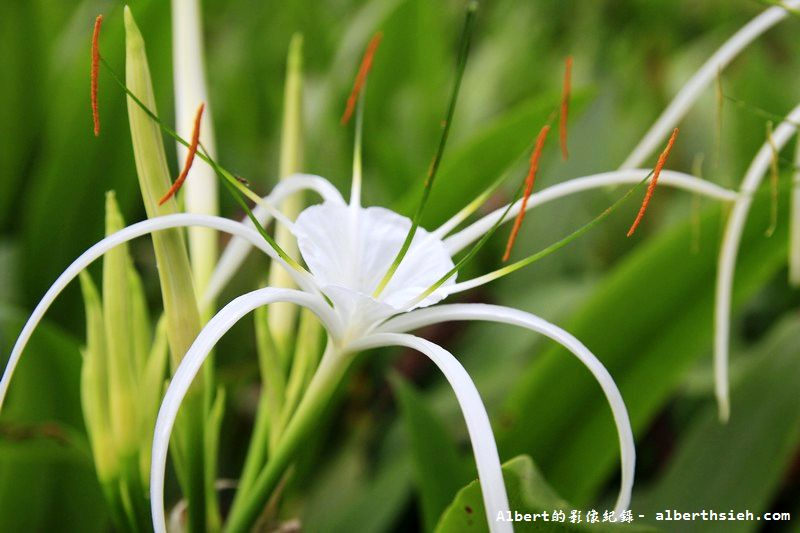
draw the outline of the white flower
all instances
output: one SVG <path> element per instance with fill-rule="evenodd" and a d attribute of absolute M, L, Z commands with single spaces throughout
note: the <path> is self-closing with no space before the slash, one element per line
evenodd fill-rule
<path fill-rule="evenodd" d="M 457 232 L 453 232 L 473 210 L 466 209 L 432 232 L 418 228 L 410 248 L 386 287 L 375 297 L 375 292 L 408 232 L 412 221 L 385 208 L 360 206 L 360 173 L 354 176 L 353 200 L 348 205 L 330 182 L 318 176 L 296 175 L 281 181 L 254 211 L 263 225 L 272 219 L 292 231 L 308 271 L 291 267 L 263 240 L 249 220 L 239 222 L 204 214 L 175 214 L 138 222 L 98 242 L 73 262 L 58 278 L 34 310 L 14 346 L 0 384 L 1 408 L 14 370 L 31 335 L 56 297 L 79 272 L 112 248 L 140 236 L 170 228 L 207 228 L 234 234 L 209 281 L 203 300 L 212 303 L 239 267 L 251 247 L 256 247 L 285 269 L 300 289 L 264 288 L 239 296 L 218 312 L 201 331 L 172 378 L 160 409 L 154 436 L 151 473 L 151 494 L 154 528 L 165 532 L 163 485 L 170 435 L 182 400 L 197 373 L 219 339 L 243 317 L 258 307 L 284 301 L 308 308 L 317 315 L 328 333 L 328 345 L 318 368 L 267 469 L 255 484 L 262 490 L 271 490 L 291 458 L 290 451 L 303 437 L 324 399 L 341 379 L 355 353 L 377 347 L 403 346 L 420 351 L 434 362 L 451 385 L 464 415 L 476 461 L 488 518 L 508 509 L 508 501 L 490 421 L 477 389 L 459 361 L 445 349 L 407 332 L 434 323 L 466 320 L 505 323 L 542 334 L 561 344 L 581 361 L 596 378 L 610 404 L 619 437 L 621 464 L 621 485 L 614 509 L 618 514 L 629 506 L 636 463 L 633 436 L 625 404 L 611 376 L 589 349 L 568 332 L 528 312 L 499 306 L 478 304 L 435 305 L 449 295 L 472 288 L 497 278 L 493 274 L 457 283 L 455 274 L 428 294 L 428 289 L 454 268 L 453 257 L 494 227 L 500 218 L 512 219 L 520 209 L 519 201 L 508 210 L 500 209 Z M 747 26 L 709 61 L 659 120 L 625 164 L 623 170 L 573 179 L 535 193 L 529 199 L 527 209 L 585 190 L 641 181 L 650 173 L 648 169 L 635 169 L 681 116 L 714 74 L 749 42 L 786 15 L 782 8 L 771 8 Z M 734 260 L 742 216 L 746 216 L 749 201 L 735 193 L 688 175 L 664 170 L 660 182 L 722 200 L 737 202 L 723 248 Z M 324 202 L 309 207 L 292 221 L 275 209 L 289 196 L 304 190 L 316 192 Z M 744 186 L 748 190 L 760 181 L 761 161 L 758 157 Z M 789 139 L 791 124 L 782 124 L 774 134 L 779 147 Z M 511 524 L 488 519 L 491 531 L 511 531 Z M 721 276 L 720 286 L 731 283 L 732 266 L 728 277 Z M 800 4 L 800 0 L 789 0 L 788 5 Z M 194 24 L 183 28 L 195 31 Z"/>
<path fill-rule="evenodd" d="M 297 175 L 281 181 L 254 211 L 265 225 L 277 213 L 272 206 L 303 189 L 316 192 L 325 200 L 304 210 L 295 221 L 277 218 L 291 228 L 309 272 L 297 270 L 287 265 L 253 228 L 252 224 L 208 215 L 176 214 L 146 220 L 129 226 L 92 246 L 62 273 L 32 313 L 14 347 L 0 385 L 0 407 L 5 397 L 11 376 L 32 333 L 53 301 L 78 273 L 115 246 L 150 233 L 176 227 L 210 228 L 235 235 L 219 261 L 204 299 L 213 301 L 254 246 L 286 269 L 301 290 L 265 288 L 237 297 L 216 314 L 201 332 L 173 376 L 159 413 L 154 439 L 151 485 L 154 524 L 158 531 L 164 531 L 163 481 L 170 433 L 183 396 L 214 345 L 237 321 L 257 307 L 276 302 L 288 302 L 309 308 L 318 316 L 329 334 L 328 348 L 296 416 L 285 432 L 287 443 L 302 434 L 303 411 L 315 408 L 310 398 L 337 382 L 356 352 L 381 346 L 398 345 L 413 348 L 428 356 L 440 368 L 453 388 L 463 412 L 472 443 L 489 518 L 509 507 L 491 426 L 476 387 L 457 359 L 443 348 L 406 332 L 439 322 L 473 320 L 505 323 L 540 333 L 561 344 L 582 361 L 599 382 L 611 406 L 620 441 L 622 480 L 615 508 L 618 513 L 629 506 L 635 463 L 634 443 L 627 412 L 618 389 L 600 361 L 580 341 L 562 329 L 530 313 L 505 307 L 477 304 L 434 305 L 448 295 L 478 285 L 471 280 L 456 284 L 454 276 L 418 303 L 418 296 L 453 267 L 452 257 L 483 235 L 503 215 L 501 209 L 446 237 L 463 217 L 461 213 L 432 233 L 419 229 L 410 249 L 390 283 L 377 299 L 371 295 L 410 228 L 410 220 L 387 209 L 346 204 L 337 190 L 324 177 Z M 649 170 L 626 170 L 578 178 L 547 188 L 529 197 L 528 209 L 580 191 L 642 181 Z M 693 177 L 665 170 L 660 182 L 726 201 L 736 199 L 735 194 Z M 491 522 L 492 531 L 510 531 L 510 524 Z M 506 220 L 513 218 L 519 209 L 519 201 L 506 213 Z"/>

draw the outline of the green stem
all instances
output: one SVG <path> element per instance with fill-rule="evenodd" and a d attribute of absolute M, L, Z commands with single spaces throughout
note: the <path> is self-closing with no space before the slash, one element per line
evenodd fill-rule
<path fill-rule="evenodd" d="M 321 352 L 321 341 L 322 327 L 317 318 L 310 310 L 303 309 L 300 316 L 297 339 L 293 363 L 286 387 L 286 395 L 280 419 L 280 427 L 286 427 L 297 406 L 304 391 L 309 382 L 318 363 Z"/>
<path fill-rule="evenodd" d="M 271 415 L 268 395 L 262 392 L 259 398 L 253 432 L 251 436 L 250 443 L 247 453 L 237 489 L 237 491 L 243 494 L 249 493 L 252 486 L 266 461 L 268 453 L 268 445 L 270 430 L 270 423 Z"/>
<path fill-rule="evenodd" d="M 228 521 L 224 529 L 225 533 L 245 533 L 251 528 L 263 510 L 273 491 L 291 462 L 295 453 L 306 437 L 309 431 L 313 429 L 325 411 L 352 358 L 329 345 L 320 365 L 311 382 L 295 414 L 287 426 L 273 454 L 247 494 L 238 493 L 228 517 Z"/>
<path fill-rule="evenodd" d="M 461 42 L 454 83 L 447 111 L 443 124 L 442 135 L 434 158 L 429 169 L 424 185 L 422 197 L 412 220 L 412 225 L 401 247 L 392 263 L 372 295 L 376 299 L 389 283 L 409 249 L 420 223 L 421 217 L 428 200 L 445 148 L 454 114 L 458 96 L 469 53 L 474 18 L 477 10 L 477 2 L 469 2 L 461 38 Z"/>

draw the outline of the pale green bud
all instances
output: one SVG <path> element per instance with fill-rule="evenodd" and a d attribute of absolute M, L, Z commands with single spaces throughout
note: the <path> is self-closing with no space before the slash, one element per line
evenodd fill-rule
<path fill-rule="evenodd" d="M 185 242 L 182 234 L 177 228 L 158 232 L 153 235 L 153 241 L 160 280 L 164 308 L 167 318 L 167 334 L 174 367 L 178 363 L 190 346 L 200 329 L 201 324 Z M 152 217 L 175 213 L 179 210 L 173 197 L 161 205 L 157 202 L 170 189 L 171 181 L 159 125 L 129 97 L 128 102 L 129 119 L 136 166 L 142 195 L 148 216 Z M 129 9 L 126 5 L 125 12 L 126 46 L 126 83 L 130 91 L 140 99 L 153 113 L 157 112 L 144 41 Z"/>

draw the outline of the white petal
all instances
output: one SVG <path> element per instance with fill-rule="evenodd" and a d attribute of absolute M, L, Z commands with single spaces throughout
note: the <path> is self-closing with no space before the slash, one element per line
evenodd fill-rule
<path fill-rule="evenodd" d="M 288 196 L 303 190 L 312 190 L 321 196 L 324 201 L 344 204 L 344 200 L 334 186 L 327 180 L 319 176 L 302 174 L 295 174 L 280 181 L 264 200 L 273 205 L 280 205 Z M 204 297 L 204 301 L 213 301 L 225 286 L 244 261 L 252 245 L 247 239 L 233 238 L 225 248 L 215 269 Z M 268 208 L 263 205 L 257 205 L 253 210 L 253 214 L 262 225 L 266 225 L 272 218 Z M 256 230 L 252 222 L 246 216 L 241 223 L 252 229 Z"/>
<path fill-rule="evenodd" d="M 347 206 L 327 202 L 306 209 L 297 218 L 294 229 L 302 256 L 320 286 L 337 286 L 365 295 L 372 294 L 396 256 L 411 226 L 409 219 L 387 209 L 376 207 L 352 209 Z M 409 250 L 389 283 L 380 296 L 379 300 L 398 310 L 410 300 L 417 296 L 454 267 L 453 263 L 442 242 L 419 227 Z M 444 291 L 437 291 L 422 302 L 422 306 L 430 305 L 444 298 Z M 454 275 L 445 285 L 454 283 Z"/>
<path fill-rule="evenodd" d="M 334 285 L 328 285 L 320 288 L 332 302 L 336 311 L 343 323 L 347 324 L 352 333 L 367 331 L 373 326 L 395 314 L 399 311 L 391 306 L 377 300 L 366 294 L 355 291 L 348 288 Z"/>
<path fill-rule="evenodd" d="M 303 287 L 312 292 L 318 291 L 309 276 L 303 276 L 283 262 L 256 231 L 230 219 L 211 216 L 182 214 L 175 214 L 147 220 L 131 225 L 103 239 L 88 249 L 71 264 L 57 279 L 45 294 L 32 313 L 22 330 L 13 348 L 0 384 L 0 410 L 4 401 L 12 375 L 27 343 L 37 326 L 52 303 L 70 282 L 86 267 L 114 247 L 138 237 L 157 231 L 180 227 L 206 227 L 233 234 L 246 240 L 266 253 L 290 272 L 299 286 Z"/>
<path fill-rule="evenodd" d="M 728 365 L 731 303 L 736 260 L 745 224 L 753 199 L 753 195 L 760 185 L 769 167 L 774 152 L 770 142 L 765 142 L 750 165 L 743 181 L 741 189 L 742 194 L 734 205 L 726 225 L 718 260 L 718 270 L 715 299 L 715 328 L 714 351 L 715 391 L 719 408 L 719 416 L 722 421 L 727 421 L 730 409 L 729 404 Z M 800 119 L 800 106 L 799 104 L 773 132 L 773 140 L 778 151 L 786 144 L 797 129 L 796 125 Z"/>
<path fill-rule="evenodd" d="M 634 478 L 635 464 L 635 447 L 628 413 L 621 395 L 613 379 L 600 361 L 577 339 L 573 335 L 535 315 L 514 309 L 500 306 L 480 304 L 455 304 L 420 310 L 393 318 L 379 327 L 378 331 L 393 331 L 402 332 L 436 323 L 463 320 L 478 320 L 503 323 L 519 326 L 542 334 L 554 340 L 569 350 L 588 368 L 600 385 L 609 403 L 617 429 L 621 456 L 621 486 L 614 510 L 617 515 L 629 507 Z"/>
<path fill-rule="evenodd" d="M 624 184 L 636 184 L 650 173 L 652 169 L 630 169 L 602 173 L 571 179 L 546 188 L 531 195 L 526 207 L 526 211 L 557 199 L 587 190 L 602 188 Z M 712 183 L 687 174 L 670 170 L 663 170 L 658 184 L 681 189 L 722 201 L 734 201 L 738 196 L 737 192 L 726 189 Z M 444 240 L 449 253 L 454 255 L 486 233 L 496 222 L 508 206 L 504 206 L 485 216 Z M 507 214 L 504 222 L 511 220 L 518 214 L 522 201 L 517 201 Z"/>
<path fill-rule="evenodd" d="M 480 395 L 468 373 L 453 355 L 439 346 L 424 339 L 407 334 L 389 333 L 377 333 L 358 341 L 349 347 L 356 351 L 387 346 L 403 346 L 417 350 L 431 359 L 443 373 L 454 391 L 465 420 L 472 445 L 484 502 L 489 530 L 493 533 L 505 533 L 513 530 L 510 522 L 496 520 L 498 513 L 510 511 L 498 453 L 491 425 Z"/>
<path fill-rule="evenodd" d="M 178 410 L 192 382 L 206 359 L 220 338 L 227 332 L 244 316 L 258 307 L 277 302 L 288 302 L 307 307 L 318 316 L 327 329 L 335 331 L 337 327 L 330 307 L 318 296 L 291 289 L 281 289 L 265 288 L 240 296 L 228 304 L 214 316 L 202 330 L 182 360 L 171 380 L 158 414 L 154 434 L 151 463 L 151 510 L 154 528 L 157 533 L 166 533 L 166 525 L 164 505 L 164 483 L 166 464 L 170 438 Z"/>
<path fill-rule="evenodd" d="M 621 168 L 626 169 L 640 165 L 647 156 L 651 154 L 686 113 L 690 107 L 721 70 L 754 40 L 770 28 L 788 16 L 789 12 L 782 7 L 776 6 L 765 10 L 745 25 L 718 49 L 683 87 L 622 165 Z M 782 3 L 789 8 L 800 9 L 800 0 L 783 0 Z"/>

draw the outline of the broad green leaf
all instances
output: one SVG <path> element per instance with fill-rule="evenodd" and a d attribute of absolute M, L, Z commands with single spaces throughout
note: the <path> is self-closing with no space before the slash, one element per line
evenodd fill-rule
<path fill-rule="evenodd" d="M 391 380 L 408 435 L 418 492 L 424 521 L 425 531 L 432 531 L 443 511 L 452 500 L 454 494 L 474 476 L 474 471 L 464 459 L 451 435 L 449 435 L 443 422 L 428 406 L 424 397 L 399 375 L 392 375 Z"/>
<path fill-rule="evenodd" d="M 602 512 L 598 511 L 598 523 L 587 523 L 585 519 L 586 513 L 581 509 L 581 522 L 572 523 L 570 516 L 572 507 L 550 487 L 529 456 L 519 456 L 503 464 L 503 474 L 508 494 L 511 517 L 520 516 L 513 524 L 515 531 L 580 532 L 622 532 L 655 531 L 649 527 L 639 525 L 634 522 L 630 524 L 602 522 Z M 479 482 L 475 479 L 460 491 L 441 517 L 436 529 L 436 533 L 459 533 L 488 531 L 488 525 Z M 554 511 L 563 511 L 563 520 L 553 520 Z M 526 514 L 531 515 L 529 519 L 523 518 Z"/>
<path fill-rule="evenodd" d="M 699 357 L 710 355 L 712 328 L 712 307 L 718 245 L 716 232 L 706 231 L 701 237 L 699 253 L 690 253 L 691 229 L 688 221 L 650 239 L 615 268 L 566 328 L 585 343 L 605 364 L 622 392 L 636 434 L 644 431 Z M 505 424 L 497 437 L 503 454 L 530 453 L 542 467 L 551 483 L 578 505 L 591 500 L 618 466 L 618 447 L 616 434 L 607 403 L 589 373 L 566 352 L 555 346 L 534 361 L 514 386 L 501 417 Z M 781 223 L 772 239 L 764 239 L 764 229 L 769 225 L 769 195 L 759 195 L 755 203 L 742 241 L 734 288 L 734 304 L 739 306 L 786 263 L 786 223 Z M 702 219 L 704 228 L 719 228 L 720 207 L 712 207 Z"/>
<path fill-rule="evenodd" d="M 784 478 L 785 473 L 794 459 L 800 439 L 800 404 L 797 393 L 800 388 L 800 359 L 797 348 L 800 343 L 800 322 L 793 316 L 776 326 L 767 339 L 754 350 L 749 370 L 732 389 L 732 417 L 726 425 L 718 422 L 716 406 L 710 404 L 693 421 L 665 472 L 650 490 L 646 490 L 633 504 L 634 510 L 651 516 L 666 509 L 690 510 L 711 509 L 722 511 L 747 509 L 758 515 L 770 509 L 771 500 Z M 719 522 L 693 521 L 680 523 L 681 531 L 719 531 Z M 756 531 L 760 529 L 758 522 L 737 521 L 725 524 L 725 531 Z"/>

